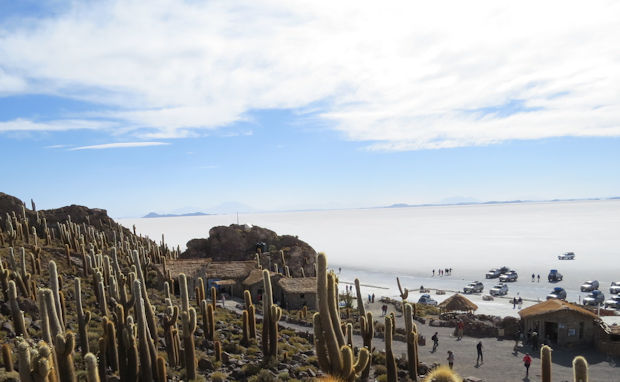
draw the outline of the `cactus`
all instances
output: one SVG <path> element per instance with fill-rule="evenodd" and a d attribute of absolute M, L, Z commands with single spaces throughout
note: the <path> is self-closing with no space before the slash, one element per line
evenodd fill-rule
<path fill-rule="evenodd" d="M 133 294 L 135 298 L 135 312 L 137 323 L 137 327 L 140 364 L 140 375 L 142 380 L 148 381 L 152 381 L 154 378 L 153 368 L 157 366 L 155 363 L 156 359 L 155 348 L 151 337 L 148 330 L 148 326 L 145 312 L 146 308 L 141 293 L 142 289 L 140 280 L 136 279 L 133 283 Z"/>
<path fill-rule="evenodd" d="M 147 324 L 148 322 L 148 328 L 151 338 L 156 339 L 157 337 L 157 333 L 156 320 L 154 310 L 150 302 L 146 288 L 146 284 L 139 257 L 138 252 L 139 251 L 135 250 L 132 252 L 134 265 L 136 266 L 136 275 L 138 279 L 141 283 L 141 292 L 144 302 Z M 154 359 L 153 364 L 154 365 L 155 360 Z"/>
<path fill-rule="evenodd" d="M 12 352 L 9 346 L 5 343 L 6 344 L 2 344 L 1 350 L 2 354 L 2 359 L 4 367 L 6 372 L 11 372 L 14 370 L 13 365 Z"/>
<path fill-rule="evenodd" d="M 172 367 L 176 367 L 179 363 L 179 357 L 178 350 L 175 345 L 175 338 L 173 329 L 176 329 L 176 325 L 178 318 L 179 314 L 179 310 L 178 306 L 168 306 L 165 313 L 163 317 L 164 337 L 169 362 Z"/>
<path fill-rule="evenodd" d="M 157 356 L 157 370 L 158 378 L 157 382 L 166 382 L 167 380 L 167 372 L 166 363 L 165 359 L 161 356 Z"/>
<path fill-rule="evenodd" d="M 431 371 L 425 378 L 423 382 L 462 382 L 462 379 L 447 366 L 441 366 Z"/>
<path fill-rule="evenodd" d="M 397 382 L 397 373 L 396 364 L 392 348 L 392 344 L 393 330 L 394 322 L 391 316 L 385 316 L 385 330 L 384 334 L 385 346 L 385 358 L 387 373 L 387 382 Z"/>
<path fill-rule="evenodd" d="M 358 278 L 357 277 L 354 281 L 355 285 L 357 301 L 357 306 L 360 316 L 360 317 L 364 317 L 366 314 L 362 296 L 361 294 L 360 283 Z"/>
<path fill-rule="evenodd" d="M 366 368 L 369 361 L 368 349 L 364 348 L 360 349 L 357 362 L 353 363 L 351 348 L 346 346 L 341 327 L 337 303 L 337 289 L 334 274 L 327 274 L 327 260 L 325 254 L 319 253 L 316 264 L 317 278 L 317 295 L 319 312 L 313 315 L 315 346 L 320 368 L 326 373 L 346 381 L 353 381 L 356 375 Z"/>
<path fill-rule="evenodd" d="M 54 344 L 58 368 L 58 372 L 61 382 L 77 382 L 73 359 L 73 353 L 75 341 L 74 335 L 71 331 L 67 331 L 64 335 L 59 333 L 54 339 Z"/>
<path fill-rule="evenodd" d="M 52 292 L 54 306 L 60 326 L 64 331 L 64 323 L 62 319 L 62 311 L 60 297 L 59 292 L 60 290 L 59 285 L 59 281 L 56 263 L 51 259 L 48 265 L 50 280 L 50 288 Z"/>
<path fill-rule="evenodd" d="M 196 360 L 195 355 L 194 334 L 196 327 L 196 312 L 194 308 L 189 308 L 189 310 L 181 313 L 182 326 L 183 332 L 184 356 L 185 360 L 186 376 L 188 380 L 196 379 Z"/>
<path fill-rule="evenodd" d="M 403 289 L 401 286 L 399 278 L 397 276 L 397 283 L 400 295 L 400 296 L 403 301 L 407 299 L 408 295 L 408 289 L 406 288 Z"/>
<path fill-rule="evenodd" d="M 360 316 L 360 333 L 362 337 L 363 342 L 363 346 L 369 351 L 369 355 L 372 348 L 372 339 L 374 336 L 374 329 L 372 312 L 367 312 L 365 316 Z M 371 362 L 370 361 L 362 371 L 361 378 L 363 380 L 367 380 L 369 375 Z"/>
<path fill-rule="evenodd" d="M 217 362 L 221 362 L 222 360 L 222 350 L 220 341 L 215 341 L 214 344 L 214 352 L 215 358 Z"/>
<path fill-rule="evenodd" d="M 81 290 L 81 280 L 77 276 L 74 280 L 75 293 L 76 305 L 76 310 L 78 319 L 79 335 L 80 346 L 82 355 L 85 356 L 89 351 L 89 346 L 87 332 L 87 326 L 90 321 L 91 317 L 90 311 L 84 311 L 83 308 Z"/>
<path fill-rule="evenodd" d="M 551 354 L 552 349 L 546 345 L 541 348 L 540 352 L 542 372 L 541 377 L 542 382 L 551 382 L 551 361 L 552 363 Z"/>
<path fill-rule="evenodd" d="M 407 348 L 408 368 L 409 376 L 413 381 L 417 381 L 418 350 L 418 332 L 417 327 L 413 321 L 413 308 L 411 304 L 407 303 L 404 305 L 405 309 L 404 313 L 405 323 L 405 332 L 407 344 Z"/>
<path fill-rule="evenodd" d="M 119 359 L 117 341 L 116 329 L 114 323 L 105 316 L 103 320 L 104 330 L 104 335 L 106 347 L 107 351 L 106 352 L 107 363 L 111 368 L 115 372 L 119 370 Z"/>
<path fill-rule="evenodd" d="M 123 344 L 125 349 L 126 357 L 125 359 L 121 359 L 121 363 L 120 378 L 122 382 L 135 382 L 138 380 L 139 372 L 138 366 L 139 354 L 137 346 L 137 341 L 135 331 L 135 327 L 131 316 L 128 316 L 127 324 L 123 329 Z"/>
<path fill-rule="evenodd" d="M 214 312 L 216 310 L 216 306 L 217 292 L 215 287 L 213 285 L 210 290 L 211 295 L 211 299 Z"/>
<path fill-rule="evenodd" d="M 588 382 L 588 369 L 589 369 L 587 361 L 583 356 L 576 356 L 572 362 L 573 366 L 573 376 L 574 382 Z"/>
<path fill-rule="evenodd" d="M 278 352 L 278 321 L 280 320 L 282 312 L 280 308 L 273 304 L 273 299 L 271 283 L 269 271 L 263 269 L 263 284 L 264 288 L 263 305 L 263 317 L 262 340 L 262 350 L 265 358 L 276 357 Z"/>
<path fill-rule="evenodd" d="M 51 352 L 49 347 L 43 342 L 39 343 L 38 351 L 32 351 L 26 342 L 22 340 L 17 347 L 18 353 L 20 382 L 48 382 L 48 377 L 52 369 L 53 362 L 50 358 Z M 31 358 L 33 354 L 35 358 Z"/>
<path fill-rule="evenodd" d="M 242 314 L 242 334 L 241 345 L 246 346 L 248 346 L 250 337 L 249 334 L 249 326 L 248 311 L 243 309 Z"/>
<path fill-rule="evenodd" d="M 19 308 L 17 300 L 17 294 L 15 281 L 11 280 L 8 285 L 9 304 L 16 333 L 23 336 L 27 338 L 28 334 L 26 329 L 25 324 L 23 313 Z"/>
<path fill-rule="evenodd" d="M 100 380 L 98 372 L 98 368 L 97 359 L 95 355 L 91 353 L 87 353 L 84 357 L 86 368 L 86 378 L 87 382 L 100 382 Z"/>

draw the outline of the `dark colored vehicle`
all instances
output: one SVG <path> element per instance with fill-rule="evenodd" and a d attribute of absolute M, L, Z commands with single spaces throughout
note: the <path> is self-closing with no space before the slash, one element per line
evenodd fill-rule
<path fill-rule="evenodd" d="M 424 294 L 420 296 L 418 303 L 421 304 L 428 305 L 432 305 L 434 306 L 438 304 L 436 300 L 432 299 L 432 297 L 428 294 Z"/>
<path fill-rule="evenodd" d="M 611 294 L 619 294 L 620 292 L 620 281 L 615 281 L 613 282 L 612 282 L 609 290 Z"/>
<path fill-rule="evenodd" d="M 548 281 L 551 282 L 555 282 L 562 281 L 563 277 L 561 273 L 559 273 L 556 269 L 552 269 L 549 274 L 548 277 Z"/>
<path fill-rule="evenodd" d="M 567 294 L 564 288 L 559 287 L 555 287 L 547 296 L 547 300 L 552 299 L 559 299 L 563 300 L 566 299 Z"/>
<path fill-rule="evenodd" d="M 603 304 L 605 300 L 605 297 L 603 293 L 599 290 L 594 290 L 587 296 L 583 299 L 583 304 L 586 305 L 594 305 Z"/>

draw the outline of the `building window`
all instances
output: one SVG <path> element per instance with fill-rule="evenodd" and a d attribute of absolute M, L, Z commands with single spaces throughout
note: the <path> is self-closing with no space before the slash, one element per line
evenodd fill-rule
<path fill-rule="evenodd" d="M 305 294 L 301 293 L 303 294 L 300 294 L 300 298 L 303 299 L 305 298 Z"/>

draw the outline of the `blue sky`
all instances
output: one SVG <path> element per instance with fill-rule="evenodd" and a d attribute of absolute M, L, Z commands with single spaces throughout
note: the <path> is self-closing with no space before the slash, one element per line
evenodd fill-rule
<path fill-rule="evenodd" d="M 8 161 L 0 190 L 49 209 L 72 203 L 107 209 L 113 217 L 139 216 L 148 212 L 211 211 L 221 203 L 238 202 L 259 210 L 366 207 L 399 203 L 433 203 L 458 199 L 495 200 L 605 197 L 620 195 L 620 177 L 616 176 L 620 157 L 620 61 L 614 39 L 620 32 L 614 16 L 620 13 L 615 3 L 522 3 L 509 5 L 486 2 L 466 7 L 455 1 L 448 14 L 438 5 L 404 2 L 376 8 L 376 4 L 314 2 L 175 2 L 164 0 L 153 2 L 131 1 L 44 2 L 0 1 L 0 148 Z"/>

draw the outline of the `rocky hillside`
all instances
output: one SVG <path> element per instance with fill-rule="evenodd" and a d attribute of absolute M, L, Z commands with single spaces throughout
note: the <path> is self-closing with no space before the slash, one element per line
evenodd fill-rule
<path fill-rule="evenodd" d="M 272 256 L 271 260 L 277 264 L 280 258 L 279 250 L 283 250 L 286 262 L 294 276 L 300 276 L 302 267 L 306 275 L 313 275 L 316 252 L 310 245 L 294 236 L 287 235 L 280 236 L 275 232 L 265 228 L 254 226 L 232 224 L 228 227 L 224 226 L 213 227 L 209 232 L 209 238 L 193 239 L 187 242 L 187 250 L 181 254 L 182 258 L 208 257 L 218 261 L 231 261 L 254 260 L 257 252 L 257 243 L 265 243 L 265 249 L 270 253 L 260 257 L 262 261 L 269 263 L 267 256 Z"/>

